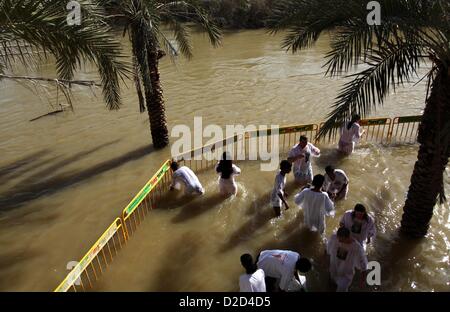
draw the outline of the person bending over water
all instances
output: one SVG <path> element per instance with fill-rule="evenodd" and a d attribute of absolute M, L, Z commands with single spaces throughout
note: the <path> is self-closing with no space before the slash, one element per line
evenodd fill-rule
<path fill-rule="evenodd" d="M 240 168 L 232 163 L 231 157 L 228 153 L 224 152 L 222 158 L 216 166 L 216 172 L 220 174 L 219 181 L 219 190 L 221 194 L 225 196 L 236 195 L 237 193 L 237 185 L 234 179 L 234 175 L 239 175 L 241 172 Z"/>
<path fill-rule="evenodd" d="M 335 201 L 345 199 L 347 198 L 349 180 L 347 176 L 344 171 L 340 169 L 336 169 L 329 165 L 325 169 L 326 173 L 325 175 L 325 179 L 323 187 L 323 190 L 327 192 L 330 198 Z"/>
<path fill-rule="evenodd" d="M 361 204 L 356 204 L 353 211 L 351 210 L 345 212 L 340 221 L 340 226 L 347 228 L 350 232 L 351 236 L 361 244 L 365 250 L 366 244 L 368 244 L 371 242 L 371 238 L 375 236 L 376 230 L 374 220 L 366 211 L 366 208 Z"/>
<path fill-rule="evenodd" d="M 185 166 L 179 167 L 179 164 L 176 162 L 172 162 L 170 166 L 173 173 L 172 178 L 172 182 L 170 186 L 170 190 L 179 189 L 183 186 L 185 195 L 200 195 L 204 194 L 204 190 L 198 178 L 193 171 L 189 168 Z"/>
<path fill-rule="evenodd" d="M 311 143 L 309 143 L 307 137 L 301 136 L 298 144 L 295 145 L 290 151 L 288 155 L 288 160 L 295 165 L 293 171 L 296 182 L 301 185 L 305 185 L 312 182 L 313 176 L 313 172 L 311 162 L 311 156 L 320 157 L 320 150 Z"/>
<path fill-rule="evenodd" d="M 324 176 L 319 174 L 315 176 L 312 182 L 313 188 L 306 188 L 296 195 L 294 199 L 295 203 L 301 208 L 303 208 L 304 214 L 304 224 L 312 231 L 317 231 L 321 234 L 323 234 L 325 230 L 325 216 L 328 215 L 334 216 L 334 205 L 327 193 L 321 191 L 324 181 Z"/>
<path fill-rule="evenodd" d="M 257 260 L 257 266 L 264 271 L 266 278 L 266 288 L 272 290 L 269 286 L 274 286 L 275 290 L 288 291 L 306 291 L 306 278 L 303 274 L 307 273 L 311 268 L 312 266 L 310 262 L 307 258 L 301 257 L 299 253 L 286 250 L 265 250 L 260 253 Z M 301 276 L 298 272 L 303 273 Z"/>
<path fill-rule="evenodd" d="M 357 143 L 365 131 L 363 129 L 361 132 L 360 121 L 361 119 L 359 115 L 354 115 L 349 123 L 341 129 L 341 136 L 338 145 L 338 150 L 346 155 L 350 155 L 354 151 L 355 143 Z"/>
<path fill-rule="evenodd" d="M 337 233 L 332 235 L 327 244 L 327 253 L 329 256 L 330 261 L 329 270 L 331 279 L 336 283 L 338 292 L 346 292 L 351 284 L 355 273 L 355 269 L 365 272 L 367 268 L 368 261 L 363 248 L 350 234 L 350 231 L 344 227 L 338 229 Z"/>
<path fill-rule="evenodd" d="M 249 254 L 243 254 L 240 258 L 241 263 L 245 270 L 246 270 L 246 274 L 242 274 L 239 279 L 240 292 L 266 292 L 265 275 L 264 271 L 262 269 L 258 269 L 256 265 L 253 260 L 252 256 Z"/>
<path fill-rule="evenodd" d="M 274 187 L 271 196 L 271 203 L 273 208 L 275 212 L 276 217 L 279 217 L 281 214 L 281 207 L 284 203 L 286 210 L 290 208 L 285 199 L 289 195 L 284 191 L 286 183 L 286 175 L 290 173 L 292 169 L 292 165 L 288 160 L 283 160 L 280 164 L 280 172 L 276 175 L 275 180 Z"/>

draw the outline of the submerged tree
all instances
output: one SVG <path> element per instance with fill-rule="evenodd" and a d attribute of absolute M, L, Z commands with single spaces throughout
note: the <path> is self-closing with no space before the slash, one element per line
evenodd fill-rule
<path fill-rule="evenodd" d="M 332 77 L 344 74 L 362 64 L 364 69 L 350 76 L 352 80 L 345 84 L 336 101 L 319 136 L 323 136 L 337 131 L 336 125 L 345 122 L 356 112 L 366 117 L 377 105 L 382 105 L 390 91 L 417 76 L 417 70 L 428 61 L 432 66 L 427 76 L 428 80 L 426 102 L 419 128 L 418 141 L 420 145 L 403 213 L 400 231 L 411 237 L 422 237 L 426 235 L 438 197 L 441 203 L 445 200 L 443 175 L 450 156 L 450 6 L 447 0 L 379 0 L 381 7 L 381 26 L 370 26 L 367 21 L 367 1 L 359 0 L 281 0 L 275 10 L 270 21 L 270 29 L 275 32 L 284 29 L 289 31 L 284 41 L 284 47 L 293 52 L 307 48 L 316 42 L 323 32 L 331 30 L 331 49 L 326 56 L 327 74 Z"/>
<path fill-rule="evenodd" d="M 188 23 L 193 23 L 206 31 L 212 44 L 216 47 L 220 42 L 221 34 L 218 28 L 211 22 L 206 14 L 196 5 L 196 1 L 110 0 L 105 0 L 106 4 L 112 6 L 117 13 L 116 17 L 123 19 L 125 23 L 125 33 L 128 33 L 132 46 L 135 77 L 135 83 L 139 99 L 140 111 L 144 112 L 146 108 L 149 116 L 153 144 L 155 148 L 162 148 L 168 145 L 169 140 L 163 95 L 158 67 L 160 58 L 164 55 L 176 56 L 180 53 L 189 59 L 192 55 L 192 48 L 189 41 Z M 174 38 L 174 42 L 167 38 L 165 31 L 172 31 Z"/>
<path fill-rule="evenodd" d="M 70 25 L 67 20 L 68 12 L 66 8 L 67 1 L 55 0 L 38 1 L 32 0 L 0 0 L 0 80 L 5 79 L 35 81 L 55 81 L 68 99 L 70 86 L 74 84 L 87 85 L 93 85 L 91 81 L 74 81 L 74 72 L 84 63 L 94 63 L 98 68 L 105 101 L 109 109 L 118 109 L 121 103 L 119 82 L 128 75 L 127 63 L 122 59 L 120 43 L 111 36 L 110 30 L 105 21 L 103 8 L 98 5 L 98 1 L 90 1 L 84 0 L 78 1 L 81 5 L 82 21 L 81 25 Z M 15 64 L 20 63 L 26 68 L 36 65 L 41 61 L 47 59 L 50 55 L 56 59 L 57 79 L 52 79 L 14 75 Z"/>

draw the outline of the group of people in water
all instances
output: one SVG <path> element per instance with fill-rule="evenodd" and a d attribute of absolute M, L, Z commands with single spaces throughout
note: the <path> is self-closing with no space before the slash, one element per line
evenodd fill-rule
<path fill-rule="evenodd" d="M 349 188 L 349 179 L 343 170 L 337 169 L 330 165 L 325 168 L 325 175 L 319 174 L 314 176 L 311 161 L 312 157 L 320 157 L 320 149 L 309 142 L 307 137 L 301 136 L 299 141 L 289 152 L 286 160 L 281 161 L 279 171 L 275 178 L 274 185 L 270 200 L 276 217 L 281 216 L 282 207 L 289 209 L 285 190 L 287 175 L 292 171 L 297 185 L 302 189 L 294 198 L 294 202 L 304 213 L 304 225 L 310 230 L 323 235 L 326 227 L 325 216 L 334 216 L 336 201 L 346 199 Z M 347 291 L 351 284 L 356 270 L 367 271 L 367 257 L 365 253 L 366 246 L 375 235 L 375 223 L 362 204 L 356 204 L 353 210 L 346 211 L 340 220 L 339 229 L 326 242 L 326 250 L 330 260 L 329 270 L 331 279 L 337 286 L 337 291 Z M 260 252 L 255 261 L 250 254 L 242 254 L 240 261 L 246 272 L 239 279 L 240 291 L 245 292 L 285 291 L 303 291 L 307 290 L 306 281 L 306 274 L 312 267 L 310 260 L 296 252 L 287 250 L 265 250 Z M 214 168 L 219 175 L 219 192 L 225 196 L 236 195 L 237 187 L 234 177 L 242 172 L 233 162 L 227 153 L 223 153 L 222 158 Z M 178 163 L 172 161 L 171 166 L 173 173 L 171 189 L 179 189 L 182 185 L 186 194 L 193 195 L 204 195 L 204 189 L 199 180 L 192 170 L 185 166 L 179 167 Z M 359 124 L 360 118 L 356 114 L 351 121 L 342 128 L 338 149 L 347 156 L 353 152 L 355 144 L 363 134 Z"/>

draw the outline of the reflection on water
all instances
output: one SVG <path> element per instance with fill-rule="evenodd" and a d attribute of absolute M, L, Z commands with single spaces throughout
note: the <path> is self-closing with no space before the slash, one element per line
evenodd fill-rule
<path fill-rule="evenodd" d="M 34 118 L 50 111 L 49 104 L 21 86 L 3 80 L 0 87 L 0 290 L 53 290 L 67 273 L 66 264 L 81 257 L 167 157 L 170 149 L 156 151 L 151 147 L 147 114 L 139 114 L 138 101 L 131 82 L 124 92 L 124 105 L 120 111 L 108 113 L 100 96 L 96 98 L 84 89 L 75 88 L 75 113 L 67 112 L 29 122 Z M 169 199 L 168 209 L 154 211 L 119 257 L 117 266 L 107 275 L 98 289 L 181 290 L 223 290 L 236 289 L 236 276 L 240 273 L 239 254 L 245 250 L 254 251 L 267 246 L 291 246 L 317 259 L 316 289 L 325 289 L 318 278 L 326 275 L 320 265 L 320 244 L 306 244 L 317 239 L 299 228 L 295 209 L 288 211 L 282 219 L 274 221 L 270 217 L 267 198 L 272 186 L 274 173 L 260 173 L 258 164 L 245 163 L 245 174 L 238 178 L 240 189 L 239 197 L 224 202 L 215 197 L 216 180 L 207 173 L 203 176 L 208 193 L 206 198 L 179 206 L 180 198 Z M 193 33 L 194 58 L 191 62 L 179 61 L 175 66 L 167 58 L 160 64 L 170 129 L 177 124 L 192 125 L 194 116 L 203 116 L 203 124 L 277 124 L 281 125 L 316 122 L 323 119 L 345 79 L 323 79 L 323 57 L 329 43 L 326 37 L 314 48 L 292 56 L 280 50 L 280 37 L 271 37 L 263 31 L 243 31 L 226 34 L 222 49 L 211 48 L 206 37 Z M 363 147 L 349 159 L 342 159 L 335 164 L 349 170 L 352 181 L 350 203 L 361 201 L 368 204 L 377 217 L 380 234 L 370 255 L 387 264 L 384 280 L 386 289 L 431 289 L 440 290 L 448 288 L 449 215 L 447 205 L 436 210 L 430 235 L 414 248 L 403 248 L 403 242 L 397 242 L 395 234 L 416 153 L 415 148 L 401 148 L 387 151 Z M 425 96 L 425 81 L 415 86 L 410 84 L 388 99 L 383 108 L 373 115 L 385 116 L 420 114 Z M 54 67 L 43 63 L 36 72 L 26 72 L 31 76 L 54 77 Z M 97 71 L 87 65 L 77 79 L 94 79 Z M 321 167 L 336 158 L 331 150 L 315 163 Z M 389 270 L 404 272 L 404 278 L 393 278 Z M 176 285 L 169 280 L 180 275 L 183 283 Z M 55 106 L 56 90 L 48 89 Z M 143 273 L 135 275 L 134 265 Z M 330 222 L 330 230 L 336 223 Z M 354 169 L 355 162 L 361 165 Z"/>
<path fill-rule="evenodd" d="M 320 291 L 334 290 L 329 284 L 326 262 L 324 242 L 320 236 L 307 230 L 303 225 L 303 214 L 291 200 L 298 190 L 294 184 L 292 173 L 288 178 L 287 190 L 291 209 L 284 212 L 280 219 L 273 218 L 274 213 L 269 201 L 275 173 L 259 171 L 258 162 L 245 161 L 239 164 L 243 172 L 238 178 L 239 192 L 236 198 L 224 199 L 218 195 L 217 178 L 213 170 L 198 175 L 206 189 L 205 196 L 187 201 L 181 194 L 170 196 L 167 203 L 150 213 L 128 245 L 119 255 L 95 290 L 122 291 L 126 290 L 145 291 L 238 291 L 238 278 L 242 270 L 239 260 L 241 253 L 249 252 L 256 256 L 259 251 L 266 249 L 291 249 L 313 259 L 314 269 L 309 275 L 311 290 Z M 351 291 L 394 291 L 398 290 L 441 291 L 450 290 L 448 266 L 448 237 L 450 230 L 448 207 L 437 208 L 429 236 L 421 241 L 409 241 L 399 237 L 397 231 L 409 178 L 416 155 L 416 147 L 385 148 L 378 146 L 360 147 L 350 158 L 339 158 L 333 148 L 324 148 L 322 157 L 316 160 L 313 168 L 315 173 L 323 173 L 325 164 L 333 164 L 345 170 L 350 179 L 350 189 L 348 199 L 337 204 L 336 217 L 327 220 L 326 237 L 330 236 L 337 227 L 342 214 L 359 202 L 364 204 L 375 217 L 378 234 L 368 250 L 369 261 L 376 260 L 381 263 L 382 283 L 380 287 L 375 288 L 359 283 L 360 275 L 356 276 Z"/>

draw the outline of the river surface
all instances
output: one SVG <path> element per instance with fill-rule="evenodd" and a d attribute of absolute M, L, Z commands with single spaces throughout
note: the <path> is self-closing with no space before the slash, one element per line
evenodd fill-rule
<path fill-rule="evenodd" d="M 0 291 L 52 291 L 68 272 L 65 264 L 82 256 L 170 154 L 170 149 L 155 151 L 151 144 L 147 114 L 140 114 L 132 82 L 123 90 L 124 106 L 118 111 L 108 112 L 98 91 L 94 94 L 84 88 L 74 88 L 74 110 L 30 121 L 53 110 L 57 105 L 55 88 L 40 91 L 41 98 L 34 92 L 14 82 L 1 81 L 0 89 Z M 315 267 L 310 276 L 312 290 L 329 290 L 323 255 L 323 244 L 319 238 L 304 231 L 301 225 L 302 215 L 294 205 L 279 220 L 271 219 L 268 199 L 275 173 L 260 171 L 256 162 L 241 163 L 243 174 L 238 178 L 240 190 L 237 197 L 223 201 L 215 197 L 217 177 L 211 171 L 199 175 L 208 193 L 196 203 L 185 203 L 183 198 L 175 198 L 165 207 L 153 211 L 96 286 L 96 290 L 153 291 L 222 291 L 237 290 L 238 277 L 242 272 L 239 261 L 240 254 L 247 251 L 255 255 L 262 249 L 290 248 L 314 259 Z M 259 30 L 226 33 L 222 48 L 211 48 L 205 35 L 193 33 L 194 57 L 191 61 L 163 59 L 160 67 L 170 129 L 179 124 L 193 125 L 194 117 L 203 117 L 203 124 L 283 125 L 318 122 L 324 119 L 345 80 L 324 78 L 323 58 L 330 43 L 326 36 L 313 48 L 293 55 L 280 50 L 281 36 L 272 36 Z M 349 199 L 338 205 L 336 218 L 328 220 L 327 236 L 333 232 L 343 212 L 358 202 L 364 203 L 375 216 L 378 232 L 375 242 L 368 250 L 369 260 L 378 260 L 382 265 L 382 284 L 378 289 L 389 291 L 450 291 L 450 217 L 448 204 L 436 207 L 429 235 L 419 242 L 413 243 L 399 239 L 396 233 L 418 146 L 384 148 L 367 144 L 358 149 L 350 158 L 338 160 L 332 147 L 323 147 L 323 156 L 314 162 L 314 172 L 321 172 L 329 162 L 345 169 L 351 180 Z M 425 81 L 398 89 L 373 116 L 394 116 L 420 114 L 424 105 Z M 54 77 L 54 68 L 49 61 L 27 75 Z M 82 79 L 96 79 L 95 67 L 86 65 L 76 77 Z M 354 283 L 352 290 L 374 290 Z M 446 189 L 449 194 L 449 170 L 446 171 Z M 291 195 L 298 191 L 291 186 Z"/>

